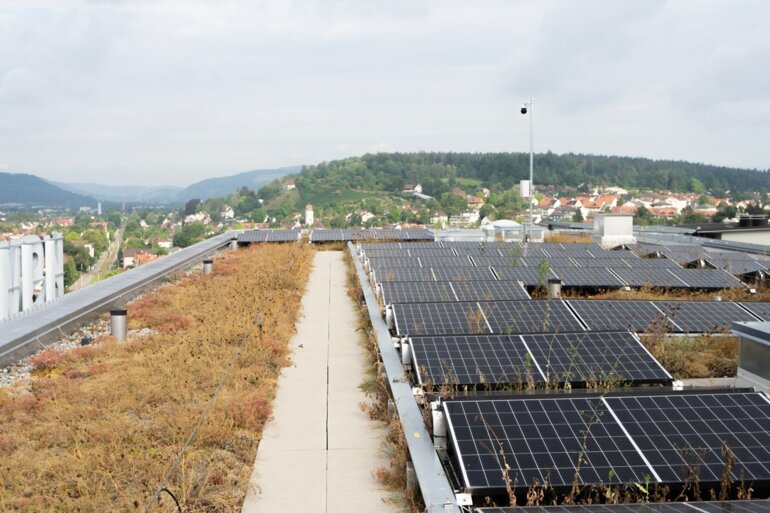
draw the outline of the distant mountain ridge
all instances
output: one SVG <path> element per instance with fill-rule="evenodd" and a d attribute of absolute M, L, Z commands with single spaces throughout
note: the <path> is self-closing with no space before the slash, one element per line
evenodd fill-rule
<path fill-rule="evenodd" d="M 169 198 L 174 199 L 179 192 L 182 191 L 182 187 L 176 186 L 114 186 L 92 183 L 73 183 L 49 182 L 63 189 L 79 194 L 91 196 L 101 201 L 106 201 L 119 203 L 123 202 L 132 203 L 163 203 L 168 202 Z"/>
<path fill-rule="evenodd" d="M 0 173 L 0 205 L 17 205 L 26 207 L 65 208 L 76 208 L 84 206 L 96 207 L 97 200 L 89 195 L 80 194 L 67 190 L 34 175 L 22 173 Z"/>
<path fill-rule="evenodd" d="M 115 186 L 91 183 L 71 183 L 49 182 L 53 185 L 74 193 L 90 196 L 102 201 L 134 203 L 169 204 L 184 203 L 190 199 L 197 198 L 204 200 L 214 197 L 224 197 L 245 186 L 255 190 L 279 177 L 300 172 L 303 166 L 290 166 L 281 168 L 252 170 L 228 176 L 208 178 L 185 187 L 167 185 L 163 186 Z"/>
<path fill-rule="evenodd" d="M 281 168 L 254 170 L 228 176 L 211 178 L 197 182 L 185 188 L 176 195 L 177 201 L 184 202 L 194 198 L 205 200 L 214 197 L 224 197 L 245 186 L 251 189 L 258 189 L 269 182 L 287 175 L 300 172 L 303 166 L 290 166 Z"/>

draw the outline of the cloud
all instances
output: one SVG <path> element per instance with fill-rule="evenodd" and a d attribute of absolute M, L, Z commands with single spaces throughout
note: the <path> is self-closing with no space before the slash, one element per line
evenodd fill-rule
<path fill-rule="evenodd" d="M 313 0 L 243 2 L 239 0 L 87 1 L 24 0 L 0 4 L 0 155 L 9 166 L 58 180 L 186 184 L 202 178 L 256 168 L 312 163 L 375 150 L 525 151 L 528 147 L 528 125 L 517 112 L 522 99 L 535 96 L 536 149 L 545 150 L 639 155 L 657 158 L 681 158 L 732 165 L 767 167 L 770 108 L 770 78 L 761 65 L 770 59 L 770 37 L 763 22 L 770 16 L 770 6 L 761 0 L 742 2 L 739 9 L 721 2 L 681 1 L 528 1 L 487 0 L 468 2 Z"/>

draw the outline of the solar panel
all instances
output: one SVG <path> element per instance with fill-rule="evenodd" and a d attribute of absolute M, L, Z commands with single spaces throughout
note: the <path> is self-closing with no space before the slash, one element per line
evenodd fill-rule
<path fill-rule="evenodd" d="M 442 303 L 410 303 L 396 304 L 392 306 L 396 331 L 397 335 L 433 335 L 491 333 L 483 313 L 477 303 L 472 302 Z"/>
<path fill-rule="evenodd" d="M 666 248 L 662 245 L 642 243 L 638 243 L 630 246 L 631 250 L 639 257 L 645 258 L 651 255 L 655 255 L 663 251 Z"/>
<path fill-rule="evenodd" d="M 429 282 L 436 281 L 431 269 L 421 268 L 385 268 L 374 271 L 374 279 L 376 283 L 403 282 Z"/>
<path fill-rule="evenodd" d="M 545 381 L 539 374 L 519 336 L 497 335 L 451 335 L 438 337 L 411 337 L 409 342 L 412 348 L 413 366 L 417 383 L 421 385 L 448 385 L 480 387 L 486 385 L 513 384 L 530 381 L 541 382 Z"/>
<path fill-rule="evenodd" d="M 475 267 L 475 264 L 466 256 L 448 256 L 444 257 L 438 256 L 420 256 L 419 259 L 423 267 L 441 268 L 444 267 Z"/>
<path fill-rule="evenodd" d="M 243 243 L 266 242 L 267 240 L 267 236 L 268 230 L 248 230 L 238 234 L 237 243 Z"/>
<path fill-rule="evenodd" d="M 730 274 L 720 269 L 671 269 L 670 272 L 680 280 L 687 284 L 688 288 L 713 289 L 722 289 L 734 287 L 747 288 L 745 284 Z"/>
<path fill-rule="evenodd" d="M 456 301 L 457 299 L 449 282 L 442 282 L 420 281 L 418 282 L 401 282 L 383 283 L 381 286 L 383 301 L 386 305 L 396 303 L 444 302 L 449 301 Z"/>
<path fill-rule="evenodd" d="M 770 302 L 741 302 L 740 305 L 749 311 L 760 319 L 764 321 L 770 321 Z"/>
<path fill-rule="evenodd" d="M 731 476 L 736 482 L 744 479 L 755 487 L 770 482 L 770 399 L 763 393 L 728 393 L 698 392 L 694 393 L 632 394 L 607 395 L 600 397 L 556 397 L 451 401 L 444 402 L 451 452 L 458 464 L 465 491 L 476 495 L 505 495 L 505 468 L 515 490 L 525 489 L 534 482 L 548 482 L 557 489 L 568 490 L 576 476 L 580 484 L 615 484 L 648 482 L 676 485 L 685 482 L 688 471 L 696 470 L 703 494 L 711 487 L 718 488 L 726 462 L 720 454 L 724 443 L 734 455 L 736 462 Z"/>
<path fill-rule="evenodd" d="M 675 483 L 683 481 L 689 467 L 697 466 L 700 482 L 719 483 L 726 462 L 721 455 L 722 445 L 726 444 L 734 454 L 737 460 L 731 474 L 734 480 L 744 479 L 749 482 L 770 480 L 770 400 L 765 394 L 753 393 L 703 394 L 617 397 L 606 397 L 605 402 L 646 457 L 655 474 L 663 482 Z"/>
<path fill-rule="evenodd" d="M 590 331 L 626 331 L 639 332 L 662 329 L 669 331 L 680 331 L 677 326 L 673 325 L 657 307 L 650 301 L 620 300 L 568 300 L 568 305 L 587 326 Z"/>
<path fill-rule="evenodd" d="M 541 270 L 537 268 L 525 267 L 501 267 L 495 266 L 493 269 L 495 275 L 501 280 L 513 280 L 522 282 L 526 286 L 544 286 L 549 278 L 556 278 L 556 276 L 551 268 Z"/>
<path fill-rule="evenodd" d="M 301 230 L 268 230 L 267 242 L 295 242 L 299 240 L 301 236 L 302 232 Z"/>
<path fill-rule="evenodd" d="M 462 258 L 457 256 L 451 248 L 442 248 L 437 246 L 430 248 L 412 248 L 407 246 L 403 249 L 407 251 L 410 257 L 441 257 Z"/>
<path fill-rule="evenodd" d="M 665 258 L 638 258 L 633 260 L 629 259 L 625 261 L 625 267 L 629 267 L 635 269 L 677 269 L 682 268 L 676 262 Z"/>
<path fill-rule="evenodd" d="M 629 332 L 589 333 L 548 335 L 544 334 L 522 335 L 522 339 L 526 345 L 533 359 L 550 382 L 555 378 L 560 382 L 566 382 L 583 384 L 590 383 L 619 386 L 623 384 L 670 384 L 674 379 L 649 352 L 636 336 Z"/>
<path fill-rule="evenodd" d="M 593 504 L 550 506 L 529 506 L 524 509 L 524 513 L 770 513 L 770 500 L 736 500 L 734 501 L 725 501 L 703 502 L 699 501 L 687 502 L 665 502 L 614 504 Z M 474 508 L 474 513 L 522 513 L 522 507 L 499 508 L 495 507 Z"/>
<path fill-rule="evenodd" d="M 680 265 L 687 265 L 702 259 L 707 255 L 704 249 L 698 246 L 675 246 L 673 247 L 667 247 L 662 249 L 661 252 L 666 258 L 679 264 Z"/>
<path fill-rule="evenodd" d="M 425 240 L 434 240 L 433 234 L 430 230 L 424 229 L 408 229 L 406 230 L 402 230 L 402 240 L 416 241 Z"/>
<path fill-rule="evenodd" d="M 460 281 L 452 282 L 452 287 L 459 301 L 484 301 L 507 300 L 526 300 L 531 299 L 528 293 L 519 282 L 510 280 L 504 281 Z"/>
<path fill-rule="evenodd" d="M 511 334 L 536 333 L 560 333 L 583 332 L 584 328 L 575 316 L 561 300 L 534 300 L 532 301 L 507 301 L 485 302 L 479 303 L 485 315 L 492 333 Z"/>
<path fill-rule="evenodd" d="M 436 337 L 411 337 L 409 342 L 411 346 L 416 379 L 419 384 L 448 385 L 475 387 L 528 384 L 538 385 L 569 382 L 576 388 L 589 383 L 657 383 L 670 384 L 673 379 L 650 354 L 632 333 L 583 333 L 578 334 L 492 335 L 455 335 Z"/>
<path fill-rule="evenodd" d="M 370 269 L 401 268 L 407 268 L 412 267 L 417 268 L 422 266 L 419 258 L 411 258 L 405 255 L 402 257 L 372 257 L 367 259 L 368 264 Z"/>
<path fill-rule="evenodd" d="M 551 270 L 562 282 L 564 287 L 590 287 L 610 289 L 611 288 L 621 288 L 625 285 L 615 275 L 606 268 L 592 268 L 555 268 Z"/>
<path fill-rule="evenodd" d="M 719 255 L 721 256 L 709 256 L 704 260 L 718 269 L 722 269 L 732 275 L 738 276 L 760 272 L 765 272 L 768 270 L 767 266 L 747 256 L 744 258 L 738 258 L 731 256 Z"/>
<path fill-rule="evenodd" d="M 611 268 L 612 272 L 620 278 L 627 285 L 633 287 L 650 287 L 673 288 L 687 288 L 687 284 L 680 280 L 670 273 L 668 269 L 657 269 L 647 268 L 643 269 L 635 268 L 631 269 L 625 268 Z"/>
<path fill-rule="evenodd" d="M 550 267 L 577 267 L 577 261 L 569 257 L 550 257 L 546 258 L 542 257 L 523 257 L 522 262 L 528 267 L 539 268 L 546 265 Z"/>
<path fill-rule="evenodd" d="M 401 258 L 409 256 L 406 250 L 400 248 L 388 249 L 380 249 L 377 248 L 373 249 L 369 249 L 363 250 L 363 258 Z"/>
<path fill-rule="evenodd" d="M 349 240 L 354 240 L 346 237 L 342 230 L 332 229 L 315 229 L 311 231 L 310 238 L 310 242 L 335 242 Z"/>
<path fill-rule="evenodd" d="M 523 245 L 519 243 L 508 243 L 498 247 L 504 256 L 514 256 L 518 255 L 522 257 L 533 258 L 535 257 L 540 258 L 548 258 L 548 254 L 545 250 L 542 244 L 533 244 Z"/>
<path fill-rule="evenodd" d="M 595 258 L 580 259 L 574 258 L 577 265 L 581 268 L 604 268 L 611 267 L 630 268 L 634 262 L 628 262 L 628 259 L 618 258 Z"/>
<path fill-rule="evenodd" d="M 643 483 L 650 469 L 629 438 L 625 436 L 622 427 L 614 420 L 601 398 L 542 398 L 537 399 L 482 400 L 472 401 L 448 401 L 444 403 L 450 446 L 458 463 L 465 491 L 478 496 L 504 494 L 506 484 L 503 476 L 508 466 L 507 476 L 515 490 L 525 489 L 533 484 L 549 482 L 553 487 L 563 488 L 570 486 L 576 476 L 580 484 L 597 483 L 619 484 L 631 482 Z M 581 459 L 584 461 L 577 476 L 575 469 Z"/>
<path fill-rule="evenodd" d="M 520 255 L 498 256 L 484 255 L 473 254 L 469 256 L 477 266 L 484 267 L 494 266 L 495 267 L 526 267 L 527 265 L 524 260 Z"/>
<path fill-rule="evenodd" d="M 476 247 L 468 246 L 450 246 L 458 255 L 490 256 L 503 256 L 503 254 L 498 247 L 501 243 L 488 243 L 488 244 Z"/>
<path fill-rule="evenodd" d="M 728 332 L 733 322 L 750 321 L 755 321 L 754 316 L 747 312 L 736 303 L 728 302 L 686 301 L 653 301 L 654 305 L 663 312 L 685 332 L 692 333 L 711 333 Z"/>
<path fill-rule="evenodd" d="M 496 280 L 495 276 L 489 268 L 483 267 L 457 267 L 453 268 L 444 267 L 440 268 L 433 268 L 432 270 L 437 281 L 450 281 L 454 282 Z"/>

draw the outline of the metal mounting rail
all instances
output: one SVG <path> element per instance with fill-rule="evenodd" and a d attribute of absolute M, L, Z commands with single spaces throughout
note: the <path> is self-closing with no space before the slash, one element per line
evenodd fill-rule
<path fill-rule="evenodd" d="M 403 429 L 421 493 L 428 513 L 441 512 L 460 512 L 455 495 L 436 452 L 410 385 L 404 373 L 400 358 L 396 351 L 387 327 L 382 317 L 373 291 L 367 279 L 362 265 L 352 244 L 348 241 L 348 249 L 352 256 L 363 292 L 372 326 L 375 331 L 382 359 L 397 412 Z"/>
<path fill-rule="evenodd" d="M 202 257 L 217 251 L 231 242 L 238 232 L 229 232 L 203 241 L 166 257 L 141 266 L 113 277 L 49 303 L 44 304 L 12 319 L 0 323 L 0 366 L 9 365 L 43 347 L 46 343 L 57 339 L 97 316 L 110 306 L 123 302 L 155 284 L 170 273 L 189 266 Z"/>

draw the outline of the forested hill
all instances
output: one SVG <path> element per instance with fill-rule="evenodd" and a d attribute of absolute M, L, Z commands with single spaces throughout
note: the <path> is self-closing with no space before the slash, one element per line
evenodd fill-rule
<path fill-rule="evenodd" d="M 507 189 L 529 176 L 529 153 L 380 153 L 344 159 L 308 167 L 296 177 L 297 188 L 303 196 L 318 196 L 323 191 L 333 192 L 352 188 L 364 191 L 400 191 L 405 183 L 421 183 L 425 195 L 438 196 L 447 190 L 447 179 L 471 179 L 489 188 Z M 694 191 L 702 187 L 718 196 L 728 190 L 734 194 L 760 192 L 764 196 L 770 187 L 770 172 L 732 168 L 678 161 L 664 161 L 627 157 L 545 153 L 535 155 L 534 168 L 535 185 L 554 185 L 557 189 L 576 188 L 583 184 L 598 186 L 618 186 L 630 189 L 668 190 L 677 192 Z"/>
<path fill-rule="evenodd" d="M 0 205 L 7 204 L 30 206 L 76 208 L 82 206 L 96 207 L 96 201 L 91 197 L 67 191 L 50 183 L 36 176 L 28 174 L 0 173 Z"/>

